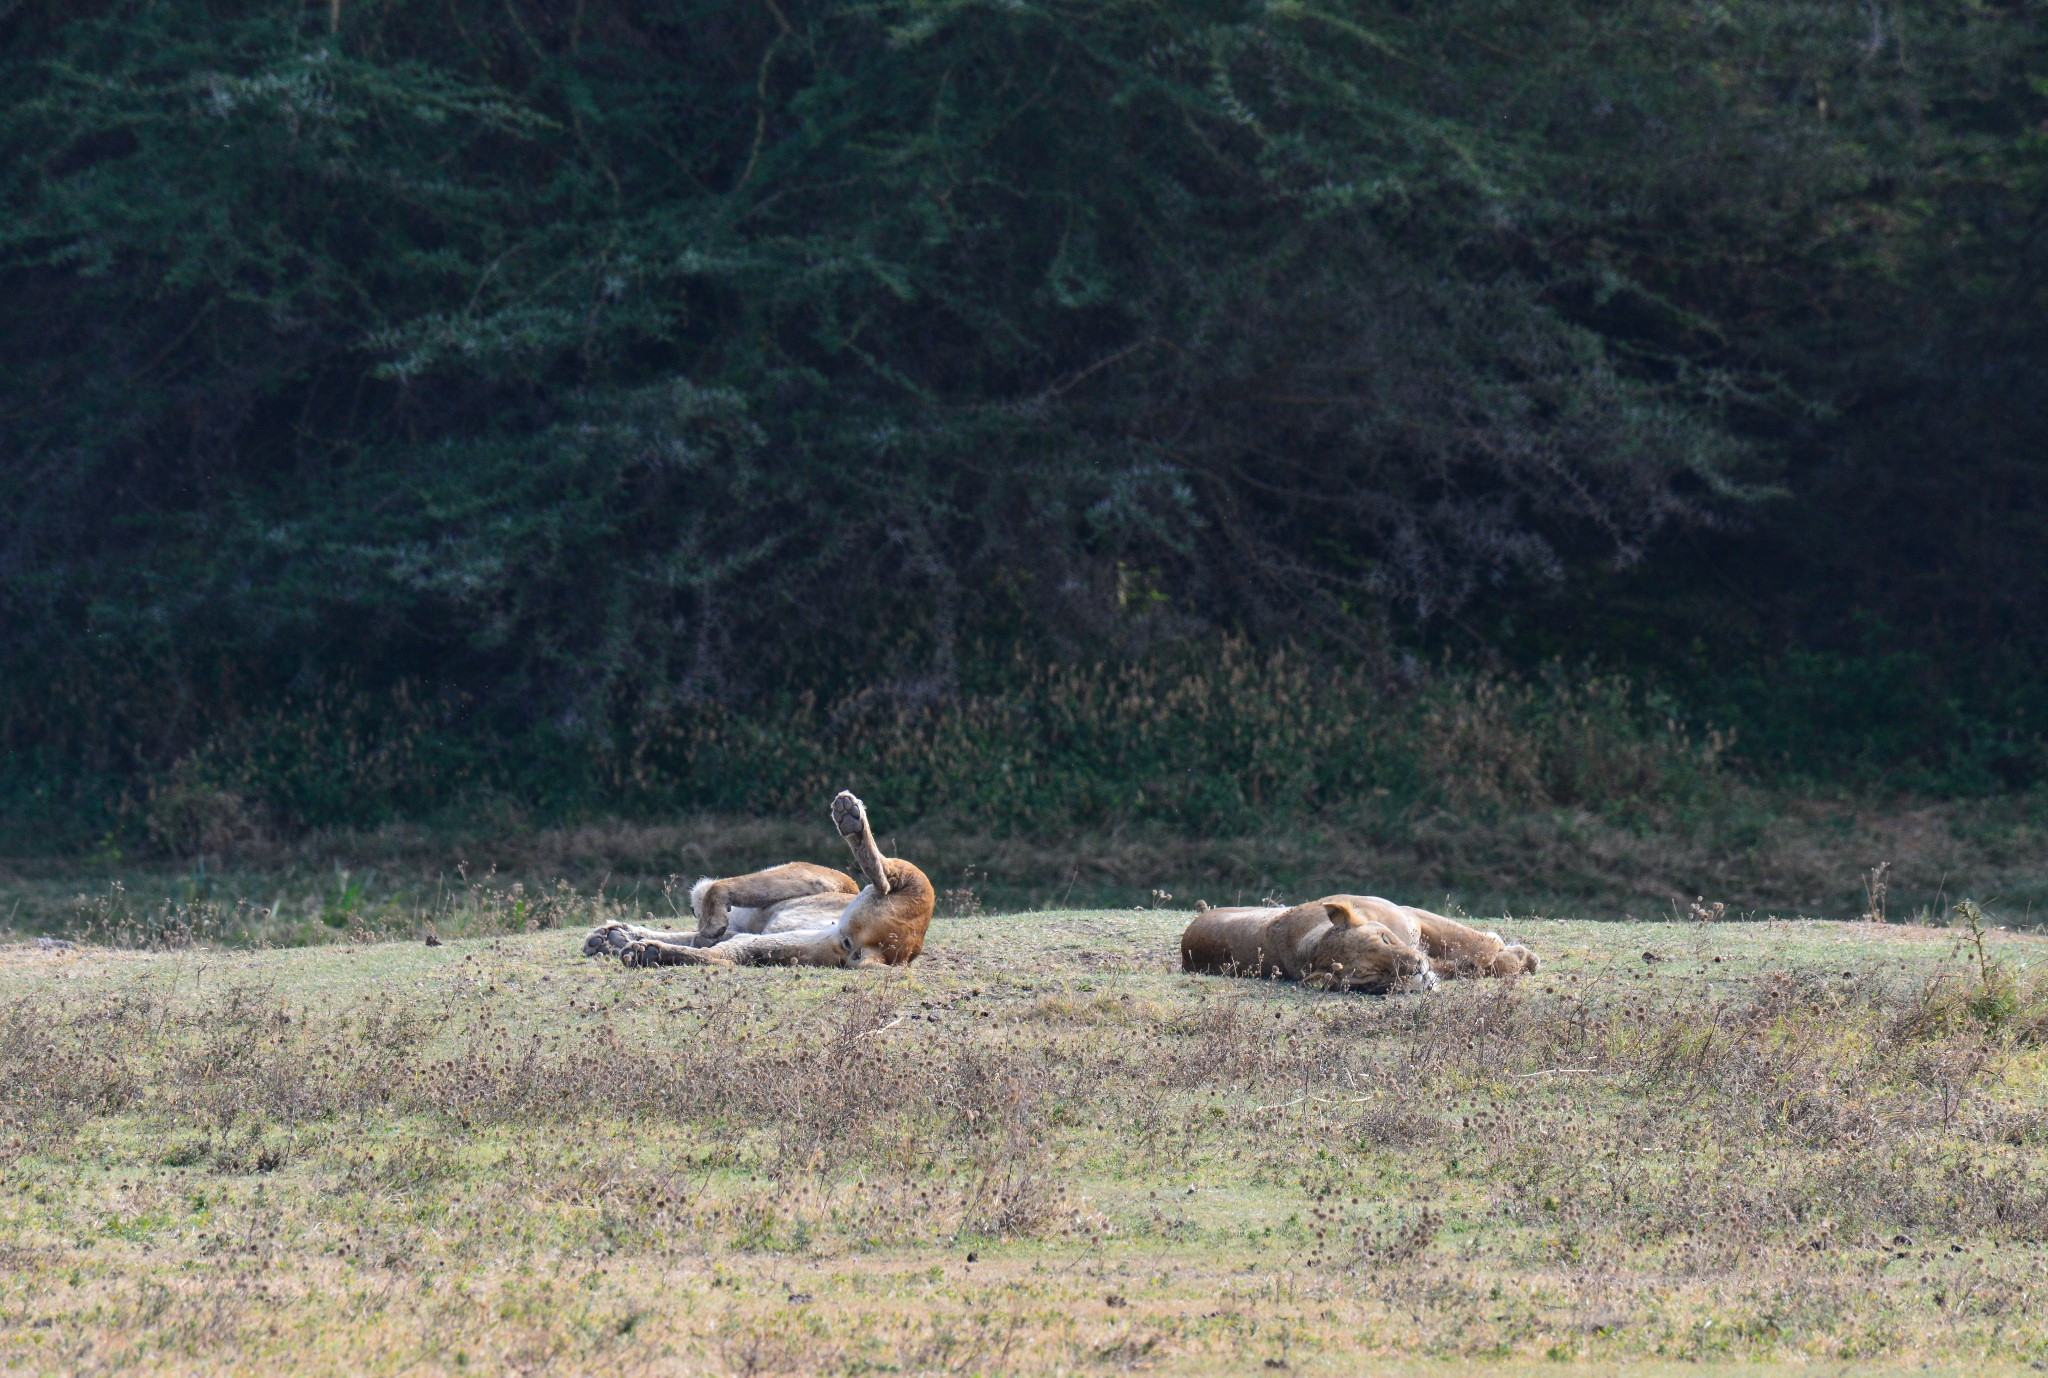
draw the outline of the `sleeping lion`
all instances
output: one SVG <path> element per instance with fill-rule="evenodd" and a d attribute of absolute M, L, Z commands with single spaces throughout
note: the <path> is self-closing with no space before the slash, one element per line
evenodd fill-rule
<path fill-rule="evenodd" d="M 1433 989 L 1443 979 L 1517 976 L 1538 969 L 1538 957 L 1527 948 L 1437 914 L 1370 896 L 1338 895 L 1286 909 L 1271 907 L 1215 909 L 1198 914 L 1184 932 L 1181 942 L 1183 971 L 1293 979 L 1311 987 L 1379 993 Z"/>
<path fill-rule="evenodd" d="M 1291 979 L 1313 988 L 1385 993 L 1396 990 L 1431 989 L 1436 983 L 1428 958 L 1380 922 L 1365 917 L 1351 904 L 1342 898 L 1312 902 L 1290 908 L 1222 908 L 1203 911 L 1188 926 L 1181 938 L 1182 967 L 1185 972 Z"/>
<path fill-rule="evenodd" d="M 808 863 L 790 863 L 737 877 L 699 880 L 690 893 L 698 930 L 694 933 L 659 931 L 613 921 L 595 928 L 584 941 L 584 955 L 614 954 L 634 966 L 689 964 L 723 965 L 906 966 L 919 955 L 934 909 L 935 892 L 924 872 L 905 860 L 883 857 L 873 837 L 863 802 L 843 791 L 832 802 L 832 820 L 870 882 L 862 888 L 846 873 Z"/>

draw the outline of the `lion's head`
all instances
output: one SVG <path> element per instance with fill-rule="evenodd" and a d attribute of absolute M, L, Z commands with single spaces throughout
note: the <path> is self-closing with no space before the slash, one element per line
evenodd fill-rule
<path fill-rule="evenodd" d="M 1340 901 L 1322 902 L 1332 927 L 1315 945 L 1309 961 L 1310 974 L 1323 977 L 1333 989 L 1380 993 L 1417 986 L 1428 987 L 1435 984 L 1427 956 L 1399 940 L 1385 925 L 1362 917 L 1350 904 Z"/>

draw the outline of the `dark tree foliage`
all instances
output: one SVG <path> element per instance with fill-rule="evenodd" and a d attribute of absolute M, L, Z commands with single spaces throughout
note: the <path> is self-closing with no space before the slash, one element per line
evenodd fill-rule
<path fill-rule="evenodd" d="M 1485 642 L 1668 664 L 1630 641 L 1706 631 L 1761 664 L 1793 647 L 1855 652 L 1841 630 L 1859 610 L 1914 627 L 1922 653 L 1982 652 L 2023 678 L 2043 627 L 2041 293 L 2043 48 L 2034 4 L 1461 0 L 1432 4 L 607 0 L 27 3 L 0 8 L 0 600 L 4 746 L 22 780 L 120 781 L 161 769 L 276 703 L 421 702 L 480 741 L 541 731 L 571 753 L 682 705 L 868 682 L 909 697 L 952 692 L 975 646 L 1087 659 L 1219 631 L 1325 642 L 1367 662 L 1449 627 Z M 1638 609 L 1593 631 L 1558 608 Z"/>

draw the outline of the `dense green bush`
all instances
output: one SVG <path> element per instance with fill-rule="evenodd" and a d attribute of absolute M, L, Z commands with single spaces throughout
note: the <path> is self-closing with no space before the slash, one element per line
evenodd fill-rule
<path fill-rule="evenodd" d="M 1690 733 L 1667 701 L 1637 693 L 1621 678 L 1568 675 L 1556 666 L 1536 680 L 1448 674 L 1398 689 L 1317 656 L 1232 643 L 1156 662 L 1076 667 L 996 660 L 975 666 L 980 686 L 917 703 L 857 691 L 829 701 L 797 694 L 743 712 L 706 702 L 639 721 L 630 732 L 573 758 L 539 735 L 484 755 L 458 723 L 401 694 L 374 713 L 367 699 L 292 704 L 185 759 L 147 798 L 143 816 L 156 841 L 173 850 L 223 847 L 270 827 L 375 823 L 448 808 L 474 808 L 494 790 L 570 810 L 599 801 L 641 812 L 808 813 L 842 787 L 885 801 L 896 820 L 938 820 L 985 832 L 1047 835 L 1132 821 L 1228 836 L 1312 823 L 1380 832 L 1440 809 L 1482 819 L 1531 808 L 1584 809 L 1621 822 L 1670 820 L 1676 812 L 1717 802 L 1727 789 L 1721 736 Z"/>
<path fill-rule="evenodd" d="M 1754 767 L 1979 789 L 2026 782 L 2048 723 L 2039 649 L 2048 634 L 2041 209 L 2048 199 L 2040 9 L 1949 0 L 1907 11 L 1818 0 L 1445 0 L 986 3 L 452 0 L 29 2 L 0 16 L 0 786 L 8 813 L 90 834 L 146 813 L 171 833 L 241 826 L 204 792 L 240 779 L 275 824 L 382 816 L 480 789 L 565 809 L 761 796 L 713 769 L 765 770 L 769 795 L 842 768 L 798 763 L 848 724 L 985 759 L 1025 713 L 1029 788 L 905 778 L 932 806 L 995 817 L 1146 815 L 1207 826 L 1294 791 L 1327 808 L 1361 787 L 1422 799 L 1374 744 L 1212 724 L 1149 670 L 1224 638 L 1329 648 L 1347 681 L 1394 680 L 1404 652 L 1457 644 L 1479 664 L 1595 660 L 1656 681 L 1763 747 Z M 1858 654 L 1859 611 L 1906 629 L 1911 686 L 1826 669 Z M 1559 609 L 1635 599 L 1637 639 L 1703 641 L 1690 667 Z M 1554 760 L 1513 798 L 1588 795 Z M 975 646 L 1032 670 L 1017 685 L 976 682 Z M 1176 770 L 1242 773 L 1175 794 Z"/>

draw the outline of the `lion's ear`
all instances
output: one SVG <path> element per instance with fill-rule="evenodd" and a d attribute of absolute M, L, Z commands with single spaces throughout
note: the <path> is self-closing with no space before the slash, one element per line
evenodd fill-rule
<path fill-rule="evenodd" d="M 1324 901 L 1324 907 L 1330 922 L 1339 927 L 1360 927 L 1365 921 L 1348 902 L 1341 901 Z"/>

